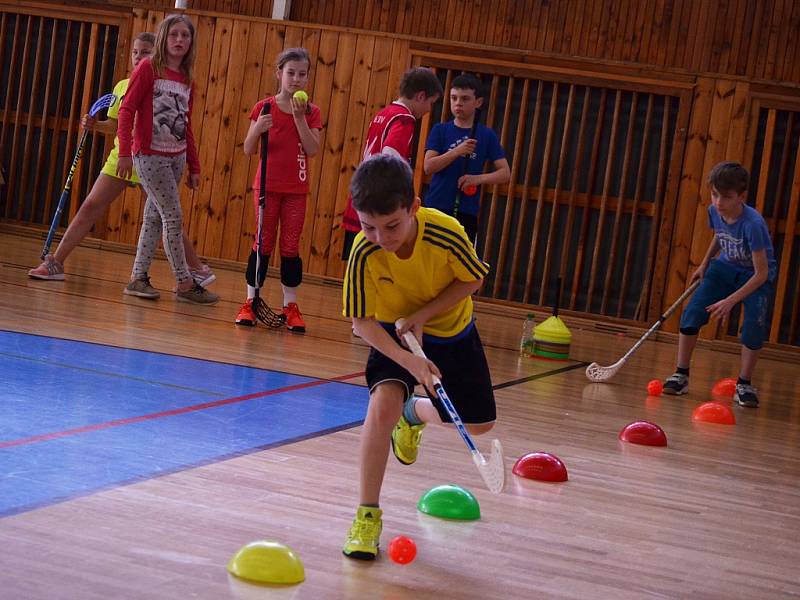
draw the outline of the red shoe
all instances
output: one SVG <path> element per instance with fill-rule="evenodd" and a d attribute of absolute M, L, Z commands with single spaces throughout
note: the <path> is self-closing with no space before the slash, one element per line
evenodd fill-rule
<path fill-rule="evenodd" d="M 285 317 L 287 329 L 293 332 L 302 333 L 306 332 L 306 326 L 298 307 L 297 303 L 291 302 L 287 306 L 283 307 L 282 312 Z"/>
<path fill-rule="evenodd" d="M 255 326 L 256 322 L 256 318 L 252 306 L 253 299 L 248 299 L 241 307 L 236 317 L 235 322 L 238 325 L 251 326 Z"/>

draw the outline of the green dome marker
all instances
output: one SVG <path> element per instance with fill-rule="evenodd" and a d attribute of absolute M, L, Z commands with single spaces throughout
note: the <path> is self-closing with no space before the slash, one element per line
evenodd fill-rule
<path fill-rule="evenodd" d="M 432 488 L 421 497 L 417 506 L 419 511 L 429 515 L 441 518 L 457 520 L 475 520 L 480 519 L 480 508 L 477 500 L 468 490 L 452 484 L 446 484 Z"/>

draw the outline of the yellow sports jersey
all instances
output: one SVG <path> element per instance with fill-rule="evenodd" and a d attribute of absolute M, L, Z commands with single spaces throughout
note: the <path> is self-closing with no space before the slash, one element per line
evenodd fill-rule
<path fill-rule="evenodd" d="M 345 317 L 372 318 L 382 322 L 393 323 L 399 318 L 409 316 L 434 299 L 455 280 L 474 281 L 483 279 L 488 272 L 489 265 L 480 260 L 459 221 L 437 210 L 423 207 L 418 210 L 416 217 L 418 226 L 416 242 L 411 257 L 402 259 L 367 240 L 362 231 L 356 236 L 349 259 L 343 287 L 343 313 Z M 440 337 L 454 337 L 472 322 L 473 306 L 471 297 L 466 297 L 458 303 L 429 320 L 424 327 L 424 333 Z"/>
<path fill-rule="evenodd" d="M 128 87 L 129 79 L 123 79 L 116 84 L 112 92 L 117 98 L 113 105 L 108 108 L 106 116 L 110 119 L 118 119 L 118 112 Z M 119 178 L 116 174 L 118 160 L 119 142 L 117 136 L 114 139 L 114 146 L 109 155 L 101 171 L 103 173 L 110 176 Z M 138 184 L 140 181 L 134 169 L 131 176 L 126 180 L 133 184 Z"/>

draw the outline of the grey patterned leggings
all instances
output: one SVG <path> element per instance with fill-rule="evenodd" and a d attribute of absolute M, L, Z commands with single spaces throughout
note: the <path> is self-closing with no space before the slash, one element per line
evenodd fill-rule
<path fill-rule="evenodd" d="M 159 241 L 163 233 L 163 247 L 173 273 L 179 284 L 191 279 L 185 256 L 182 233 L 183 225 L 178 185 L 185 168 L 185 154 L 173 156 L 147 155 L 139 154 L 134 157 L 134 165 L 147 196 L 132 275 L 133 280 L 147 275 Z"/>

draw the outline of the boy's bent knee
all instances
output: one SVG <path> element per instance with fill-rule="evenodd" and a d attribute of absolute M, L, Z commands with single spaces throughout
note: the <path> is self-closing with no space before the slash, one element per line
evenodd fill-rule
<path fill-rule="evenodd" d="M 495 423 L 493 420 L 492 422 L 476 424 L 467 424 L 465 425 L 470 434 L 475 435 L 481 435 L 487 433 L 493 429 Z"/>

